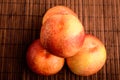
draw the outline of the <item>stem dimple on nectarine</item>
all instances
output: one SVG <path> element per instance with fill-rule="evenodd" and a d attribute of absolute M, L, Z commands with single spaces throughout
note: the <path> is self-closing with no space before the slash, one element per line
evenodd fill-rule
<path fill-rule="evenodd" d="M 37 40 L 36 40 L 32 43 L 28 49 L 26 57 L 27 61 L 27 63 L 30 69 L 34 72 L 38 74 L 45 75 L 51 75 L 55 74 L 61 70 L 64 64 L 64 58 L 63 58 L 53 55 L 46 50 L 42 47 L 39 39 Z"/>

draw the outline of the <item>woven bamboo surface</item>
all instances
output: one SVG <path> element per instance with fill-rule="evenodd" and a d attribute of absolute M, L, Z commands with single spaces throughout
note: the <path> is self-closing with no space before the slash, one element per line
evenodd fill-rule
<path fill-rule="evenodd" d="M 0 0 L 0 80 L 120 80 L 120 0 Z M 27 66 L 25 58 L 27 49 L 31 42 L 39 37 L 40 30 L 41 26 L 41 22 L 44 14 L 48 9 L 57 5 L 62 5 L 66 6 L 70 8 L 75 12 L 76 12 L 79 18 L 85 29 L 86 33 L 92 34 L 98 37 L 105 45 L 107 52 L 107 59 L 106 63 L 102 69 L 97 73 L 91 76 L 86 77 L 80 76 L 78 76 L 74 74 L 68 69 L 67 65 L 64 66 L 62 70 L 58 73 L 54 75 L 45 77 L 47 76 L 38 75 L 32 72 Z"/>

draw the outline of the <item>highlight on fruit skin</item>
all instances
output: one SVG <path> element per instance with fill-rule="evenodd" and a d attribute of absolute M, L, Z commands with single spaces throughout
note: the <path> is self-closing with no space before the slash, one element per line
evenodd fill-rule
<path fill-rule="evenodd" d="M 42 23 L 43 25 L 45 21 L 50 17 L 56 14 L 70 14 L 75 16 L 78 17 L 76 13 L 75 13 L 69 8 L 65 6 L 63 6 L 57 5 L 59 6 L 55 6 L 47 10 L 47 11 L 43 17 Z"/>
<path fill-rule="evenodd" d="M 86 35 L 85 38 L 82 48 L 80 50 L 76 55 L 69 58 L 66 58 L 66 61 L 69 68 L 72 72 L 78 75 L 83 76 L 89 76 L 96 73 L 104 66 L 106 59 L 106 50 L 104 45 L 99 39 L 94 36 L 90 35 Z"/>
<path fill-rule="evenodd" d="M 70 14 L 64 14 L 60 15 L 62 14 L 57 14 L 52 16 L 42 25 L 40 33 L 40 37 L 41 45 L 46 49 L 53 54 L 57 56 L 64 57 L 64 58 L 72 56 L 76 54 L 79 50 L 79 49 L 82 45 L 84 38 L 84 29 L 80 21 L 74 16 Z"/>
<path fill-rule="evenodd" d="M 62 68 L 64 64 L 64 58 L 63 58 L 53 55 L 46 50 L 42 47 L 39 39 L 36 40 L 29 46 L 26 57 L 27 63 L 29 68 L 34 72 L 40 75 L 46 75 L 46 76 L 55 74 L 59 72 Z"/>

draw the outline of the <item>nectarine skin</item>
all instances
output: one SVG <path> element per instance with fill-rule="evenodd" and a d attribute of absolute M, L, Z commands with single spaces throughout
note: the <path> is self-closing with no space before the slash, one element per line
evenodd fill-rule
<path fill-rule="evenodd" d="M 50 17 L 56 14 L 71 14 L 77 17 L 76 13 L 75 13 L 70 9 L 68 7 L 62 6 L 57 6 L 53 7 L 47 10 L 47 11 L 43 17 L 43 19 L 42 23 L 44 24 L 45 21 Z"/>
<path fill-rule="evenodd" d="M 106 59 L 106 50 L 102 42 L 97 38 L 91 35 L 86 35 L 85 38 L 82 48 L 80 50 L 76 55 L 66 59 L 67 64 L 71 71 L 76 74 L 79 75 L 84 76 L 88 76 L 96 73 L 102 68 L 105 63 Z"/>
<path fill-rule="evenodd" d="M 81 47 L 84 40 L 84 29 L 82 25 L 78 19 L 79 18 L 77 18 L 74 16 L 69 14 L 65 15 L 57 14 L 52 16 L 43 24 L 43 25 L 41 29 L 40 38 L 40 39 L 42 46 L 55 55 L 62 57 L 69 57 L 74 55 L 78 52 L 80 47 Z"/>
<path fill-rule="evenodd" d="M 28 49 L 26 57 L 27 61 L 27 63 L 30 69 L 34 72 L 38 74 L 45 75 L 51 75 L 55 74 L 62 69 L 62 68 L 64 64 L 64 58 L 58 57 L 51 54 L 43 48 L 42 47 L 40 43 L 40 42 L 39 38 L 38 40 L 36 40 L 32 43 Z"/>

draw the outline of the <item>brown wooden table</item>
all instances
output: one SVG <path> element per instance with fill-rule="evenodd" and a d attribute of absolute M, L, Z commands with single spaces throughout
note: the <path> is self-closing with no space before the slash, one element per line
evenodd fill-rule
<path fill-rule="evenodd" d="M 0 80 L 120 80 L 120 0 L 0 0 Z M 97 73 L 91 76 L 87 77 L 78 76 L 74 74 L 68 69 L 67 65 L 65 65 L 61 71 L 57 74 L 52 76 L 45 77 L 47 76 L 38 75 L 34 73 L 27 67 L 25 57 L 27 49 L 31 42 L 36 39 L 40 37 L 39 36 L 41 25 L 42 18 L 45 12 L 50 8 L 57 5 L 63 5 L 68 7 L 78 14 L 78 16 L 83 25 L 85 29 L 86 33 L 92 34 L 96 36 L 104 43 L 107 50 L 107 59 L 106 63 L 102 69 Z"/>

